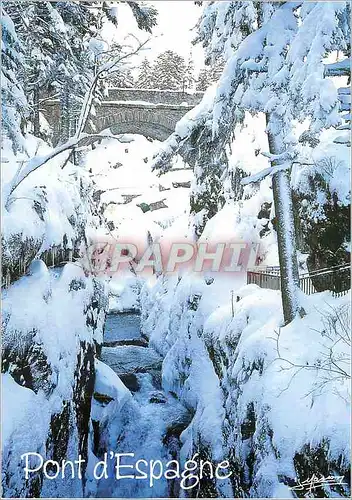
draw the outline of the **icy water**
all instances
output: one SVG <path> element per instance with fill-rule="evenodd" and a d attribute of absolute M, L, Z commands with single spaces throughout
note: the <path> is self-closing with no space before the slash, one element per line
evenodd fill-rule
<path fill-rule="evenodd" d="M 116 341 L 127 340 L 133 340 L 141 338 L 140 322 L 140 318 L 139 314 L 135 313 L 125 313 L 121 314 L 109 314 L 106 319 L 104 337 L 104 344 L 107 345 Z"/>
<path fill-rule="evenodd" d="M 109 417 L 108 428 L 104 431 L 109 437 L 109 448 L 118 453 L 133 453 L 134 457 L 128 463 L 135 464 L 139 459 L 148 462 L 159 460 L 165 464 L 170 460 L 178 460 L 181 446 L 179 436 L 190 421 L 190 414 L 173 395 L 161 390 L 161 375 L 162 357 L 151 348 L 141 334 L 139 314 L 130 313 L 126 314 L 108 315 L 106 323 L 101 360 L 112 368 L 132 394 L 132 399 L 124 406 L 120 412 Z M 150 485 L 149 480 L 123 479 L 117 480 L 112 477 L 115 472 L 111 469 L 108 480 L 99 482 L 97 497 L 114 498 L 179 497 L 179 481 L 162 478 Z M 124 473 L 132 474 L 132 470 L 125 469 Z"/>

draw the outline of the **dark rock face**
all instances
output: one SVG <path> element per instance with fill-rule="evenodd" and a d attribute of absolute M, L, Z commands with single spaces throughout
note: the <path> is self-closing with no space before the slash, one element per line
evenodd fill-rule
<path fill-rule="evenodd" d="M 53 460 L 61 461 L 67 457 L 67 449 L 69 437 L 69 431 L 70 417 L 73 411 L 71 402 L 64 401 L 62 405 L 62 411 L 52 415 L 50 425 L 50 433 L 46 444 L 47 454 Z"/>
<path fill-rule="evenodd" d="M 134 392 L 138 391 L 140 387 L 139 384 L 138 379 L 136 374 L 123 374 L 119 375 L 119 376 L 121 380 L 124 384 L 130 391 Z"/>
<path fill-rule="evenodd" d="M 86 342 L 81 342 L 81 348 L 77 358 L 77 364 L 75 374 L 73 397 L 73 402 L 75 413 L 75 417 L 77 425 L 79 448 L 79 453 L 85 461 L 84 464 L 86 464 L 88 459 L 88 442 L 91 400 L 93 395 L 95 375 L 94 364 L 95 351 L 94 344 L 90 344 Z M 85 465 L 83 468 L 83 475 L 85 472 Z"/>
<path fill-rule="evenodd" d="M 8 286 L 13 282 L 24 274 L 29 265 L 35 257 L 41 246 L 43 240 L 39 240 L 32 238 L 23 238 L 22 234 L 13 234 L 9 239 L 2 238 L 2 246 L 3 250 L 2 257 L 2 286 Z"/>
<path fill-rule="evenodd" d="M 21 353 L 18 352 L 15 346 L 4 344 L 3 349 L 3 354 L 2 373 L 10 373 L 16 382 L 22 386 L 32 390 L 36 393 L 41 389 L 48 397 L 53 391 L 55 386 L 52 381 L 52 369 L 42 348 L 39 344 L 35 343 L 35 339 L 36 331 L 30 331 L 24 336 L 23 343 L 23 349 Z"/>
<path fill-rule="evenodd" d="M 145 339 L 141 338 L 142 339 L 138 339 L 118 340 L 109 342 L 105 342 L 103 343 L 103 347 L 112 347 L 131 346 L 148 347 L 148 343 Z"/>
<path fill-rule="evenodd" d="M 270 230 L 269 226 L 270 220 L 271 211 L 272 203 L 266 202 L 264 202 L 261 206 L 261 208 L 258 214 L 258 219 L 263 219 L 267 220 L 267 222 L 263 224 L 263 228 L 260 232 L 259 235 L 261 238 L 265 236 Z"/>
<path fill-rule="evenodd" d="M 309 189 L 304 193 L 296 191 L 293 196 L 296 224 L 296 229 L 300 249 L 304 252 L 308 252 L 307 266 L 310 272 L 315 270 L 322 269 L 349 263 L 350 259 L 350 254 L 345 245 L 350 241 L 350 205 L 342 204 L 335 193 L 330 191 L 329 185 L 322 175 L 316 172 L 315 174 L 307 177 Z M 313 284 L 317 291 L 327 290 L 328 285 L 342 290 L 349 287 L 349 283 L 345 283 L 343 277 L 337 275 L 337 283 L 329 285 L 325 280 L 312 277 Z M 323 204 L 318 204 L 317 198 L 325 199 Z"/>
<path fill-rule="evenodd" d="M 7 239 L 2 238 L 2 245 L 3 249 L 2 260 L 2 286 L 7 287 L 26 273 L 32 261 L 38 256 L 43 241 L 42 239 L 24 238 L 21 233 L 12 235 Z M 69 246 L 65 234 L 61 246 L 55 246 L 50 249 L 45 251 L 40 254 L 40 258 L 48 266 L 61 266 L 66 262 L 68 262 L 80 257 L 78 249 L 79 244 L 78 240 Z"/>
<path fill-rule="evenodd" d="M 351 476 L 348 464 L 343 462 L 342 456 L 337 460 L 332 460 L 329 456 L 329 444 L 326 440 L 314 448 L 307 444 L 301 451 L 295 455 L 294 460 L 295 469 L 297 473 L 297 484 L 290 486 L 296 486 L 303 483 L 308 480 L 314 475 L 319 478 L 323 475 L 325 478 L 332 477 L 336 478 L 335 484 L 330 485 L 324 484 L 314 490 L 314 496 L 321 498 L 332 497 L 330 490 L 337 496 L 345 497 L 349 496 L 349 492 L 351 487 Z M 297 496 L 302 498 L 306 497 L 310 487 L 305 488 L 296 490 Z M 340 476 L 341 482 L 335 477 Z"/>
<path fill-rule="evenodd" d="M 240 426 L 241 430 L 242 441 L 246 440 L 250 438 L 254 435 L 256 427 L 255 414 L 254 405 L 252 402 L 248 405 L 247 409 L 247 413 L 246 417 L 243 421 Z"/>
<path fill-rule="evenodd" d="M 202 476 L 199 483 L 199 493 L 197 494 L 196 488 L 191 490 L 191 498 L 217 498 L 219 495 L 216 485 L 216 480 L 214 477 L 214 465 L 211 467 L 205 467 L 202 471 Z M 211 454 L 210 450 L 199 442 L 199 460 L 204 462 L 208 462 L 211 464 L 215 464 Z"/>

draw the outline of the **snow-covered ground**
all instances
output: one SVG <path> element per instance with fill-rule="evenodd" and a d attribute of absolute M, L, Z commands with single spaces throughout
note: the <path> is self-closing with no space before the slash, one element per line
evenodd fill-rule
<path fill-rule="evenodd" d="M 337 299 L 327 292 L 308 297 L 302 295 L 306 316 L 283 328 L 280 293 L 246 284 L 246 273 L 228 276 L 219 274 L 150 277 L 147 281 L 129 272 L 113 276 L 109 283 L 111 313 L 142 310 L 142 330 L 157 353 L 158 367 L 162 360 L 163 410 L 145 401 L 155 389 L 148 374 L 138 375 L 140 390 L 134 399 L 111 369 L 98 360 L 95 391 L 110 396 L 114 400 L 103 407 L 93 401 L 92 417 L 102 428 L 101 444 L 114 450 L 119 440 L 119 451 L 134 452 L 142 459 L 167 459 L 167 451 L 162 442 L 166 429 L 187 409 L 193 418 L 181 435 L 180 461 L 184 463 L 199 444 L 206 457 L 217 463 L 228 459 L 244 476 L 242 487 L 249 496 L 293 497 L 289 485 L 304 479 L 297 463 L 320 452 L 329 471 L 347 469 L 349 448 L 349 375 L 343 376 L 349 339 L 338 340 L 349 320 L 348 296 Z M 151 170 L 152 158 L 161 144 L 139 136 L 124 136 L 121 142 L 110 138 L 88 152 L 84 168 L 70 165 L 61 172 L 55 163 L 45 172 L 49 202 L 43 220 L 39 218 L 25 195 L 41 179 L 38 172 L 18 191 L 24 195 L 13 201 L 5 221 L 5 238 L 14 230 L 43 239 L 42 249 L 61 243 L 64 233 L 73 238 L 70 213 L 88 215 L 84 207 L 80 210 L 80 193 L 68 183 L 70 175 L 80 176 L 94 192 L 101 192 L 99 205 L 108 223 L 101 226 L 97 215 L 86 228 L 88 237 L 111 236 L 118 241 L 145 242 L 166 238 L 182 240 L 189 235 L 189 187 L 175 187 L 176 183 L 192 183 L 193 174 L 178 158 L 172 167 L 177 169 L 159 177 Z M 4 375 L 3 384 L 7 412 L 12 413 L 23 407 L 25 417 L 5 422 L 4 431 L 5 452 L 12 449 L 16 438 L 29 449 L 41 444 L 47 435 L 51 416 L 71 389 L 70 382 L 75 365 L 78 340 L 93 341 L 81 310 L 92 291 L 92 284 L 75 265 L 67 265 L 62 274 L 53 274 L 40 264 L 35 264 L 30 274 L 5 292 L 5 313 L 9 315 L 6 342 L 12 343 L 11 332 L 37 330 L 36 339 L 42 346 L 55 375 L 60 372 L 60 383 L 49 400 L 25 387 L 15 386 L 8 374 Z M 207 224 L 199 242 L 233 239 L 260 243 L 262 264 L 278 265 L 275 231 L 269 230 L 263 238 L 260 234 L 272 215 L 258 220 L 261 207 L 273 201 L 269 178 L 257 188 L 247 188 L 241 201 L 228 200 L 223 207 Z M 263 168 L 263 158 L 252 151 L 261 146 L 251 119 L 235 140 L 229 168 L 241 167 L 251 174 Z M 99 485 L 89 480 L 87 490 L 93 495 L 150 496 L 150 487 L 142 482 L 137 488 L 134 480 L 117 487 L 111 481 Z M 345 146 L 332 145 L 342 155 L 331 180 L 341 203 L 349 203 L 346 185 L 341 179 L 346 177 Z M 216 481 L 216 493 L 229 497 L 240 494 L 232 481 Z M 294 169 L 293 185 L 304 191 L 307 167 Z M 332 346 L 339 371 L 337 379 L 330 365 L 326 370 Z M 153 494 L 167 495 L 167 483 L 163 480 L 153 488 Z M 66 290 L 72 280 L 78 288 L 84 282 L 86 287 L 75 294 Z M 332 140 L 329 136 L 315 153 L 322 156 Z M 98 458 L 90 451 L 89 468 L 93 467 Z M 122 350 L 143 354 L 144 346 Z M 62 307 L 76 313 L 62 317 Z M 51 182 L 57 175 L 60 179 L 59 189 Z M 29 208 L 30 219 L 18 217 Z M 161 201 L 161 208 L 143 210 Z M 94 332 L 101 343 L 101 325 Z M 10 397 L 15 390 L 18 395 L 15 403 Z M 64 337 L 73 328 L 76 335 Z M 13 163 L 16 159 L 9 153 L 8 159 Z M 21 226 L 10 226 L 13 219 Z M 15 302 L 22 310 L 16 314 Z M 177 401 L 167 393 L 177 394 Z M 9 463 L 12 472 L 17 464 Z M 68 204 L 65 196 L 75 201 Z"/>
<path fill-rule="evenodd" d="M 133 135 L 129 136 L 125 135 L 122 144 L 116 140 L 106 140 L 94 150 L 89 152 L 87 156 L 87 168 L 91 170 L 97 188 L 105 191 L 101 197 L 101 203 L 111 204 L 106 208 L 105 213 L 108 220 L 112 220 L 119 229 L 118 235 L 132 236 L 143 231 L 149 231 L 156 234 L 160 233 L 162 228 L 168 226 L 175 220 L 189 211 L 189 189 L 183 187 L 173 188 L 172 183 L 186 182 L 192 180 L 192 171 L 188 169 L 182 171 L 178 170 L 160 178 L 151 171 L 151 159 L 160 146 L 160 141 L 150 141 L 143 136 Z M 150 204 L 163 200 L 167 207 L 144 213 L 138 205 L 143 203 Z M 175 169 L 185 168 L 184 164 L 180 158 L 174 165 Z M 137 196 L 126 204 L 126 197 Z"/>

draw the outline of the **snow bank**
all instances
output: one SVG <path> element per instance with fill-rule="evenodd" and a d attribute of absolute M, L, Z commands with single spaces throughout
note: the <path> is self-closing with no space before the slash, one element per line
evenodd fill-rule
<path fill-rule="evenodd" d="M 61 154 L 43 167 L 31 173 L 7 200 L 6 194 L 7 186 L 21 162 L 27 160 L 20 154 L 14 155 L 8 142 L 4 141 L 2 156 L 2 183 L 4 195 L 2 199 L 4 205 L 7 201 L 7 208 L 3 207 L 2 212 L 3 236 L 5 241 L 15 234 L 21 234 L 21 238 L 33 238 L 41 241 L 40 253 L 55 245 L 61 245 L 65 234 L 67 241 L 67 247 L 71 249 L 78 236 L 77 230 L 86 220 L 89 212 L 87 202 L 83 202 L 80 192 L 80 178 L 86 186 L 88 182 L 84 169 L 79 169 L 70 163 L 63 170 L 60 163 L 63 159 Z M 37 154 L 44 155 L 51 151 L 50 147 L 42 141 L 28 134 L 26 141 L 26 145 L 29 155 L 33 156 Z"/>
<path fill-rule="evenodd" d="M 140 306 L 139 303 L 139 295 L 142 284 L 142 280 L 136 277 L 131 273 L 129 274 L 125 273 L 124 275 L 120 275 L 113 277 L 109 283 L 109 313 L 117 313 L 129 311 L 138 311 Z"/>
<path fill-rule="evenodd" d="M 3 452 L 5 456 L 9 450 L 13 445 L 13 435 L 16 434 L 16 438 L 20 444 L 21 448 L 21 453 L 31 452 L 39 448 L 44 447 L 45 440 L 50 418 L 50 407 L 43 394 L 37 394 L 32 390 L 25 387 L 21 387 L 12 377 L 8 372 L 1 375 L 2 399 L 2 408 L 3 414 L 7 416 L 2 421 L 2 432 Z M 32 432 L 27 432 L 29 427 Z"/>
<path fill-rule="evenodd" d="M 116 374 L 109 366 L 100 361 L 96 359 L 95 362 L 95 369 L 96 373 L 95 384 L 94 388 L 97 393 L 107 395 L 113 399 L 117 400 L 122 406 L 127 399 L 130 399 L 131 395 L 128 390 Z"/>

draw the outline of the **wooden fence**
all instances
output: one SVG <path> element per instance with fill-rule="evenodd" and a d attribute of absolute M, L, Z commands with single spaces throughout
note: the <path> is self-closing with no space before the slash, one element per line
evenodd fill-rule
<path fill-rule="evenodd" d="M 299 275 L 299 285 L 302 291 L 308 295 L 326 290 L 332 291 L 335 296 L 340 296 L 347 293 L 351 286 L 351 268 L 349 264 L 345 264 L 338 266 L 313 271 Z M 267 267 L 265 268 L 259 268 L 247 272 L 247 284 L 255 284 L 263 288 L 275 290 L 280 290 L 281 286 L 280 267 Z"/>

